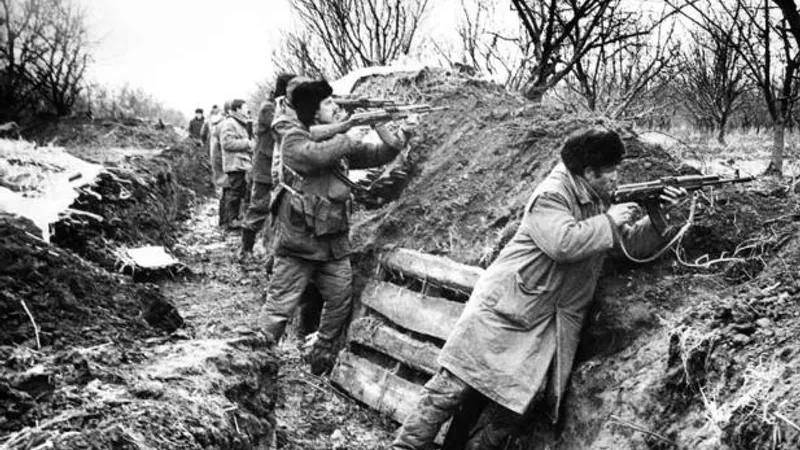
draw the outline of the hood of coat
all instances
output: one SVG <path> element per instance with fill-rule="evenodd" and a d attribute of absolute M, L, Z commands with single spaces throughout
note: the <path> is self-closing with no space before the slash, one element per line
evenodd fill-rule
<path fill-rule="evenodd" d="M 273 128 L 277 123 L 287 122 L 294 126 L 299 127 L 303 129 L 307 129 L 297 117 L 296 111 L 289 105 L 285 97 L 280 97 L 276 99 L 276 104 L 274 116 L 272 123 Z"/>

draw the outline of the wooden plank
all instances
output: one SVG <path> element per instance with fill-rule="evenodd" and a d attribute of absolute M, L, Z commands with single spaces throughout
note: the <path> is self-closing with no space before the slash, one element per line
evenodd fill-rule
<path fill-rule="evenodd" d="M 464 308 L 465 304 L 434 297 L 428 297 L 416 292 L 385 282 L 369 281 L 362 294 L 362 303 L 373 309 L 401 327 L 422 334 L 446 340 Z"/>
<path fill-rule="evenodd" d="M 399 361 L 413 368 L 432 375 L 438 371 L 439 367 L 436 361 L 440 348 L 433 343 L 421 341 L 368 317 L 363 317 L 352 322 L 348 335 L 350 342 L 355 342 L 390 356 Z"/>
<path fill-rule="evenodd" d="M 386 369 L 372 363 L 367 359 L 356 356 L 347 350 L 343 350 L 339 355 L 337 363 L 331 374 L 331 381 L 337 384 L 351 395 L 371 408 L 388 415 L 395 421 L 402 423 L 406 416 L 411 413 L 424 387 L 396 376 Z"/>
<path fill-rule="evenodd" d="M 381 264 L 387 269 L 427 282 L 469 294 L 484 270 L 478 267 L 462 264 L 441 256 L 432 255 L 409 249 L 395 248 L 384 252 L 381 256 Z"/>

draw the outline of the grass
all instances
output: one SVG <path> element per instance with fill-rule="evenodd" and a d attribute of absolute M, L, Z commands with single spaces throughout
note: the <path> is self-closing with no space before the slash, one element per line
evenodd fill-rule
<path fill-rule="evenodd" d="M 771 158 L 773 137 L 770 129 L 759 132 L 754 130 L 732 129 L 725 135 L 725 145 L 717 141 L 716 133 L 684 127 L 661 131 L 639 131 L 644 135 L 660 144 L 676 158 L 698 167 L 703 173 L 717 173 L 724 172 L 737 168 L 748 174 L 756 174 L 764 169 Z M 784 175 L 800 174 L 800 130 L 791 131 L 787 129 L 785 137 L 784 160 Z"/>

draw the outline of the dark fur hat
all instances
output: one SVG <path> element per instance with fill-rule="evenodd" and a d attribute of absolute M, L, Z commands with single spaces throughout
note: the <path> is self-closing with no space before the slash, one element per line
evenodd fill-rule
<path fill-rule="evenodd" d="M 620 163 L 625 152 L 625 147 L 618 133 L 612 130 L 601 128 L 590 128 L 575 132 L 566 138 L 561 151 L 561 158 L 567 169 L 574 174 L 582 176 L 587 167 L 597 170 L 614 166 Z"/>
<path fill-rule="evenodd" d="M 292 79 L 296 77 L 294 74 L 289 74 L 283 73 L 277 77 L 272 95 L 273 98 L 276 98 L 286 96 L 287 92 L 287 87 L 289 83 Z"/>
<path fill-rule="evenodd" d="M 326 98 L 332 95 L 333 89 L 325 79 L 301 83 L 292 91 L 291 100 L 291 106 L 295 109 L 298 118 L 305 126 L 309 127 L 313 124 L 315 115 L 321 102 Z"/>

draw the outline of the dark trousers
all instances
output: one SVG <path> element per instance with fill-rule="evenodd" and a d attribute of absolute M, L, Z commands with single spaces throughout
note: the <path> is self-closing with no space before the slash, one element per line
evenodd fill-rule
<path fill-rule="evenodd" d="M 249 201 L 249 196 L 248 185 L 245 171 L 227 172 L 229 184 L 228 193 L 225 206 L 228 223 L 232 222 L 235 220 L 240 220 L 241 214 L 241 207 Z"/>
<path fill-rule="evenodd" d="M 272 186 L 271 184 L 254 181 L 252 186 L 249 203 L 244 217 L 243 228 L 257 232 L 262 230 L 269 214 L 269 210 Z"/>
<path fill-rule="evenodd" d="M 290 256 L 276 256 L 272 277 L 267 293 L 267 299 L 261 311 L 261 319 L 264 329 L 278 342 L 284 333 L 287 323 L 303 300 L 303 295 L 309 282 L 313 281 L 324 301 L 322 308 L 318 333 L 319 339 L 328 343 L 333 342 L 343 330 L 350 316 L 352 308 L 352 271 L 349 258 L 330 261 L 312 261 Z"/>
<path fill-rule="evenodd" d="M 219 221 L 218 225 L 221 227 L 227 226 L 230 221 L 227 210 L 227 202 L 228 192 L 229 188 L 223 187 L 219 198 L 218 213 L 219 217 Z"/>
<path fill-rule="evenodd" d="M 442 369 L 426 383 L 423 393 L 414 410 L 405 420 L 389 450 L 425 450 L 433 448 L 433 442 L 441 427 L 446 421 L 458 413 L 467 401 L 473 401 L 476 395 L 482 397 L 479 393 L 446 369 Z M 456 430 L 460 438 L 451 439 L 452 432 L 448 434 L 448 441 L 458 440 L 464 445 L 456 447 L 453 442 L 445 442 L 445 448 L 462 448 L 466 450 L 489 450 L 502 448 L 511 437 L 517 434 L 524 424 L 524 416 L 516 413 L 484 397 L 479 403 L 485 405 L 479 415 L 475 424 L 468 430 Z M 450 426 L 465 426 L 457 420 Z"/>

